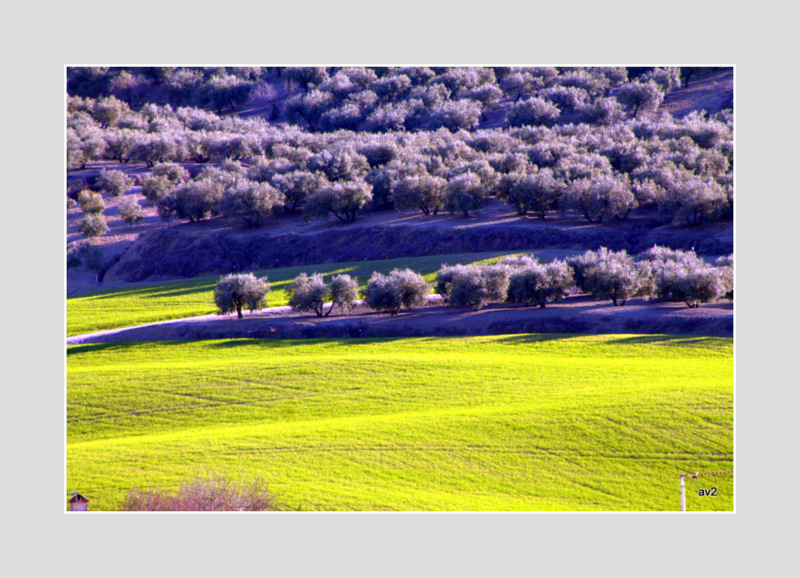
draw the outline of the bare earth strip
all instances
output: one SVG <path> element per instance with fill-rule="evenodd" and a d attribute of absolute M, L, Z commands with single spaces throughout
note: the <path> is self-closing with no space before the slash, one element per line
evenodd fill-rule
<path fill-rule="evenodd" d="M 587 296 L 570 297 L 557 304 L 551 304 L 544 308 L 504 304 L 492 304 L 478 311 L 467 308 L 455 308 L 442 305 L 439 296 L 430 296 L 427 306 L 403 312 L 396 316 L 370 310 L 360 302 L 350 313 L 334 310 L 330 317 L 318 318 L 312 314 L 294 312 L 288 307 L 277 307 L 246 314 L 240 321 L 235 315 L 210 315 L 174 320 L 69 337 L 66 344 L 244 338 L 274 338 L 281 339 L 314 338 L 441 336 L 456 335 L 494 335 L 524 333 L 631 333 L 700 335 L 733 337 L 733 302 L 706 303 L 693 310 L 680 303 L 661 303 L 631 300 L 625 306 L 615 307 L 608 301 L 595 301 Z"/>

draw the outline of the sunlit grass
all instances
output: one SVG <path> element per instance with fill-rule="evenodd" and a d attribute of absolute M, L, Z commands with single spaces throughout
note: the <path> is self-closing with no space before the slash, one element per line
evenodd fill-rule
<path fill-rule="evenodd" d="M 130 487 L 176 488 L 181 480 L 209 469 L 235 477 L 262 476 L 286 506 L 315 510 L 678 510 L 680 472 L 732 470 L 733 456 L 732 339 L 699 337 L 514 335 L 483 337 L 275 341 L 241 340 L 69 346 L 67 353 L 67 487 L 91 498 L 90 509 L 116 509 Z M 732 476 L 693 480 L 687 498 L 689 510 L 732 510 Z M 717 497 L 697 497 L 696 488 L 717 486 Z"/>

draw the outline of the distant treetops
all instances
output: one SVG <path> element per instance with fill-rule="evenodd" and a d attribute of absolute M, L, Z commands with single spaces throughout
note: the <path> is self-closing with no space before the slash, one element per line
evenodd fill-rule
<path fill-rule="evenodd" d="M 616 252 L 603 248 L 564 260 L 541 263 L 535 257 L 526 255 L 507 257 L 490 264 L 476 265 L 442 265 L 432 288 L 420 274 L 408 269 L 394 269 L 387 276 L 375 271 L 360 292 L 366 307 L 396 315 L 402 310 L 423 306 L 431 290 L 440 295 L 445 303 L 454 307 L 470 307 L 477 310 L 489 303 L 504 302 L 543 307 L 552 302 L 557 302 L 572 292 L 588 294 L 599 300 L 609 300 L 616 306 L 622 306 L 632 298 L 654 299 L 669 302 L 684 302 L 689 308 L 698 308 L 700 303 L 733 298 L 733 255 L 720 257 L 711 265 L 693 252 L 656 246 L 634 257 L 623 251 Z M 301 273 L 286 288 L 289 305 L 295 311 L 313 311 L 317 317 L 328 317 L 336 306 L 343 313 L 353 308 L 359 295 L 357 280 L 347 275 L 336 275 L 326 284 L 322 275 Z M 242 319 L 241 309 L 248 306 L 253 311 L 265 307 L 269 286 L 266 276 L 258 280 L 253 274 L 230 274 L 219 279 L 213 296 L 221 314 L 236 311 Z"/>
<path fill-rule="evenodd" d="M 145 163 L 150 170 L 139 178 L 143 193 L 163 218 L 195 221 L 224 215 L 249 227 L 259 226 L 269 218 L 302 212 L 307 219 L 334 219 L 350 224 L 364 211 L 395 210 L 434 215 L 443 210 L 470 217 L 480 210 L 488 196 L 500 198 L 519 214 L 541 217 L 572 210 L 592 223 L 625 219 L 633 209 L 642 209 L 663 220 L 693 225 L 733 214 L 733 116 L 730 108 L 711 115 L 699 110 L 678 119 L 656 111 L 664 96 L 698 74 L 694 69 L 589 67 L 583 68 L 424 68 L 231 68 L 207 69 L 179 68 L 139 69 L 72 68 L 68 69 L 67 161 L 70 171 L 100 160 Z M 120 171 L 107 171 L 95 187 L 115 197 L 132 186 Z M 269 116 L 220 116 L 220 110 L 238 110 L 250 97 L 273 108 Z M 498 117 L 502 127 L 486 128 L 488 116 Z M 205 165 L 190 175 L 181 165 Z"/>

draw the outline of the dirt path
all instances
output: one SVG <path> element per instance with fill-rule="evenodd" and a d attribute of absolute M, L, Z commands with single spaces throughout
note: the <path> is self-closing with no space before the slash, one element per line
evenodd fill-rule
<path fill-rule="evenodd" d="M 465 335 L 488 335 L 530 333 L 623 333 L 700 335 L 733 337 L 733 303 L 729 301 L 701 305 L 698 309 L 690 309 L 681 303 L 661 303 L 633 300 L 622 307 L 614 307 L 610 301 L 594 301 L 585 295 L 566 298 L 562 303 L 549 305 L 545 308 L 503 304 L 492 304 L 478 311 L 467 308 L 455 308 L 442 305 L 438 296 L 431 296 L 426 307 L 402 312 L 396 316 L 373 311 L 360 303 L 347 315 L 335 310 L 329 317 L 319 318 L 311 314 L 293 312 L 287 307 L 277 307 L 247 314 L 241 321 L 234 315 L 209 315 L 117 329 L 69 337 L 66 344 L 141 341 L 255 338 L 295 339 L 302 338 L 397 337 Z"/>

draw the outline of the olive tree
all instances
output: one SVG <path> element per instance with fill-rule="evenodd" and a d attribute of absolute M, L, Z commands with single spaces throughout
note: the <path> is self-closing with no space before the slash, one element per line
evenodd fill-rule
<path fill-rule="evenodd" d="M 99 214 L 103 212 L 106 207 L 101 194 L 87 190 L 79 191 L 78 198 L 78 203 L 84 214 Z"/>
<path fill-rule="evenodd" d="M 651 289 L 657 297 L 666 301 L 683 301 L 691 308 L 697 308 L 701 302 L 713 301 L 732 292 L 732 256 L 719 259 L 717 266 L 707 263 L 696 255 L 693 250 L 685 251 L 655 246 L 638 256 L 640 268 L 647 272 L 651 285 Z"/>
<path fill-rule="evenodd" d="M 483 307 L 486 303 L 504 301 L 507 295 L 509 280 L 513 270 L 510 266 L 502 263 L 488 265 L 468 265 L 442 266 L 437 274 L 435 289 L 436 293 L 442 295 L 445 302 L 452 306 L 461 307 L 467 306 L 477 310 Z"/>
<path fill-rule="evenodd" d="M 727 293 L 729 287 L 720 269 L 712 265 L 699 262 L 691 264 L 685 262 L 671 261 L 664 264 L 657 277 L 657 293 L 658 297 L 667 301 L 681 301 L 691 308 L 698 308 L 701 302 L 715 301 Z"/>
<path fill-rule="evenodd" d="M 259 183 L 240 178 L 231 186 L 226 189 L 220 201 L 220 209 L 225 216 L 242 219 L 248 228 L 256 227 L 272 214 L 274 207 L 282 205 L 284 199 L 282 193 L 266 183 Z"/>
<path fill-rule="evenodd" d="M 503 196 L 515 209 L 518 214 L 524 215 L 530 212 L 538 214 L 541 220 L 545 218 L 547 212 L 557 209 L 565 188 L 562 182 L 554 177 L 551 169 L 545 168 L 534 174 L 525 174 L 513 173 L 505 177 L 506 186 L 502 187 Z"/>
<path fill-rule="evenodd" d="M 400 211 L 410 209 L 418 208 L 426 215 L 436 215 L 443 206 L 447 187 L 447 181 L 440 177 L 436 177 L 425 174 L 406 177 L 400 180 L 394 188 L 392 195 L 395 208 Z"/>
<path fill-rule="evenodd" d="M 102 170 L 100 175 L 97 181 L 97 185 L 100 190 L 105 192 L 114 197 L 119 196 L 128 190 L 133 186 L 133 180 L 126 176 L 122 171 L 116 170 Z"/>
<path fill-rule="evenodd" d="M 567 293 L 569 288 L 573 283 L 572 271 L 566 261 L 556 260 L 547 264 L 535 262 L 525 267 L 516 270 L 510 275 L 507 296 L 508 302 L 524 303 L 526 308 L 531 302 L 537 304 L 543 309 L 548 301 L 560 301 Z"/>
<path fill-rule="evenodd" d="M 134 223 L 141 222 L 144 218 L 142 210 L 135 197 L 130 197 L 130 196 L 121 200 L 118 205 L 119 214 L 123 221 L 127 223 L 131 228 Z"/>
<path fill-rule="evenodd" d="M 486 194 L 484 187 L 479 176 L 469 170 L 452 178 L 447 184 L 445 203 L 445 208 L 452 213 L 461 212 L 465 217 L 469 217 L 470 211 L 475 212 L 479 211 L 483 204 Z"/>
<path fill-rule="evenodd" d="M 159 200 L 163 198 L 169 193 L 173 186 L 173 183 L 169 177 L 161 175 L 151 175 L 153 174 L 142 177 L 142 193 L 149 201 L 155 205 Z"/>
<path fill-rule="evenodd" d="M 322 187 L 329 184 L 327 180 L 323 175 L 304 170 L 298 170 L 280 174 L 275 174 L 271 180 L 272 184 L 282 192 L 285 198 L 285 211 L 291 213 L 295 213 L 300 205 L 304 203 L 312 194 Z"/>
<path fill-rule="evenodd" d="M 321 188 L 308 199 L 304 208 L 304 215 L 307 221 L 313 218 L 323 218 L 331 214 L 344 223 L 349 223 L 355 221 L 357 213 L 372 199 L 371 185 L 363 181 L 339 182 Z"/>
<path fill-rule="evenodd" d="M 214 292 L 214 300 L 219 310 L 219 314 L 225 314 L 236 311 L 239 319 L 243 318 L 242 311 L 243 307 L 248 307 L 252 312 L 266 306 L 266 294 L 271 290 L 267 277 L 257 278 L 251 273 L 246 274 L 231 274 L 221 277 L 217 282 Z"/>
<path fill-rule="evenodd" d="M 424 305 L 430 287 L 422 276 L 408 269 L 394 269 L 387 276 L 374 271 L 362 293 L 368 307 L 376 310 L 389 311 L 391 315 L 397 315 L 402 307 L 409 308 Z"/>
<path fill-rule="evenodd" d="M 175 215 L 179 218 L 188 219 L 193 222 L 220 214 L 220 203 L 223 193 L 224 182 L 211 178 L 204 178 L 195 181 L 191 181 L 176 188 L 166 197 L 173 199 L 173 207 Z"/>
<path fill-rule="evenodd" d="M 646 296 L 650 294 L 649 276 L 646 271 L 638 267 L 631 256 L 625 251 L 614 252 L 602 247 L 598 252 L 588 251 L 582 255 L 568 260 L 573 272 L 575 283 L 582 291 L 589 293 L 596 299 L 611 299 L 615 306 L 622 306 L 631 298 L 639 296 Z"/>
<path fill-rule="evenodd" d="M 635 118 L 640 110 L 655 110 L 661 103 L 664 97 L 664 93 L 662 88 L 652 80 L 645 82 L 630 82 L 623 85 L 617 94 L 617 99 L 620 103 L 633 109 L 631 117 Z"/>
<path fill-rule="evenodd" d="M 627 217 L 631 209 L 636 208 L 636 199 L 631 190 L 630 181 L 626 176 L 602 176 L 595 178 L 585 178 L 573 180 L 566 188 L 562 200 L 562 206 L 574 208 L 582 213 L 590 223 L 601 223 L 605 217 L 610 216 L 621 220 Z"/>
<path fill-rule="evenodd" d="M 330 284 L 325 284 L 322 275 L 316 273 L 309 277 L 306 273 L 302 273 L 287 286 L 285 291 L 289 299 L 289 306 L 298 311 L 314 311 L 317 317 L 327 317 L 336 306 L 345 311 L 351 310 L 358 295 L 358 285 L 356 280 L 345 274 L 333 277 Z M 330 307 L 325 311 L 324 304 L 331 300 Z"/>
<path fill-rule="evenodd" d="M 99 213 L 86 213 L 83 217 L 79 229 L 82 235 L 88 238 L 93 238 L 101 236 L 107 232 L 108 228 L 104 217 Z"/>
<path fill-rule="evenodd" d="M 533 97 L 515 103 L 511 108 L 507 117 L 510 126 L 517 127 L 527 125 L 539 125 L 552 126 L 560 116 L 560 109 L 555 105 L 538 97 Z"/>

